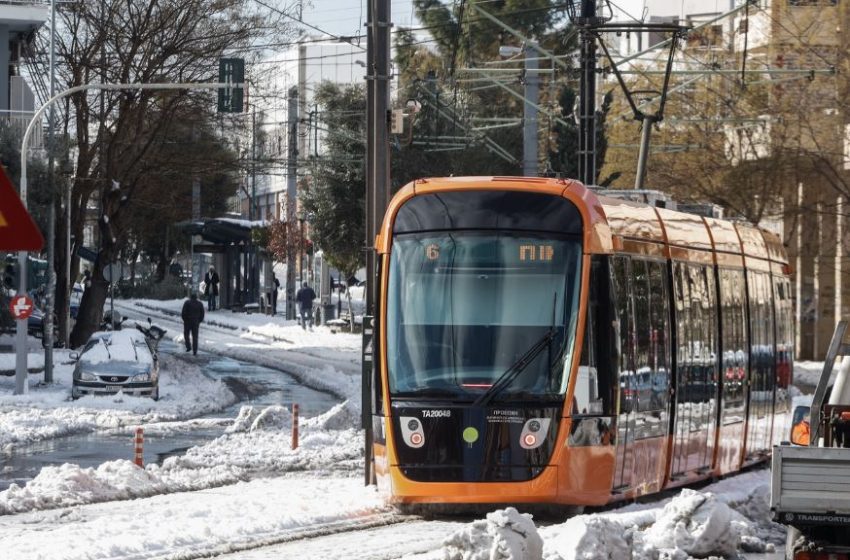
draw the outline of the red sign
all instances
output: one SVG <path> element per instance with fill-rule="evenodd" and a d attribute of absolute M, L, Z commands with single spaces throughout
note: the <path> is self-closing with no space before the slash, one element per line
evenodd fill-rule
<path fill-rule="evenodd" d="M 13 297 L 10 302 L 9 307 L 11 312 L 15 319 L 23 320 L 29 318 L 33 311 L 34 306 L 32 300 L 27 296 L 22 294 Z"/>
<path fill-rule="evenodd" d="M 25 251 L 40 251 L 44 244 L 44 239 L 27 211 L 24 207 L 4 169 L 0 165 L 0 250 Z"/>

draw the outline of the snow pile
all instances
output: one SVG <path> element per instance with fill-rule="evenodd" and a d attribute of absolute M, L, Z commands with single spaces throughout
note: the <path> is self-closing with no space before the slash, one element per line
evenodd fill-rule
<path fill-rule="evenodd" d="M 359 412 L 347 401 L 335 406 L 327 412 L 317 417 L 303 420 L 299 427 L 299 446 L 291 450 L 291 413 L 287 408 L 279 406 L 260 408 L 252 406 L 243 406 L 233 424 L 225 430 L 225 434 L 203 445 L 190 448 L 183 456 L 167 458 L 163 466 L 170 468 L 195 469 L 216 465 L 232 465 L 253 473 L 304 471 L 309 470 L 324 473 L 331 471 L 354 475 L 362 469 L 362 460 L 364 449 L 363 436 L 359 429 Z"/>
<path fill-rule="evenodd" d="M 630 558 L 634 560 L 686 560 L 690 558 L 735 557 L 741 552 L 767 552 L 775 550 L 773 544 L 783 541 L 784 530 L 769 519 L 768 488 L 764 483 L 745 493 L 733 484 L 736 479 L 752 480 L 750 473 L 721 482 L 712 487 L 717 493 L 685 489 L 664 504 L 641 510 L 631 506 L 607 513 L 577 516 L 562 525 L 545 529 L 541 532 L 546 540 L 545 559 L 550 560 L 588 560 L 600 558 L 600 551 L 604 551 L 604 558 Z"/>
<path fill-rule="evenodd" d="M 485 520 L 478 520 L 458 531 L 445 540 L 442 550 L 443 560 L 540 560 L 542 556 L 543 542 L 529 514 L 520 514 L 513 506 L 508 508 L 488 513 Z"/>
<path fill-rule="evenodd" d="M 12 352 L 13 353 L 0 353 L 0 375 L 14 375 L 16 368 L 16 354 Z M 28 371 L 41 371 L 44 367 L 44 353 L 33 353 L 31 352 L 27 354 L 27 365 Z"/>
<path fill-rule="evenodd" d="M 353 404 L 351 401 L 347 400 L 336 405 L 326 412 L 316 417 L 308 419 L 302 423 L 304 427 L 320 430 L 346 430 L 360 427 L 361 417 L 360 406 Z"/>
<path fill-rule="evenodd" d="M 278 405 L 271 406 L 261 409 L 251 405 L 247 405 L 241 407 L 236 419 L 233 422 L 225 431 L 225 433 L 252 432 L 265 429 L 284 429 L 291 428 L 292 418 L 292 414 L 286 407 Z"/>
<path fill-rule="evenodd" d="M 116 460 L 101 464 L 96 468 L 82 468 L 77 465 L 65 464 L 57 467 L 51 466 L 44 467 L 39 474 L 24 487 L 14 484 L 0 493 L 0 515 L 35 510 L 70 506 L 88 503 L 130 499 L 166 493 L 195 490 L 234 483 L 244 478 L 240 469 L 220 465 L 191 472 L 165 469 L 153 464 L 143 469 L 126 460 Z"/>
<path fill-rule="evenodd" d="M 594 560 L 600 557 L 600 551 L 605 551 L 605 557 L 613 559 L 626 558 L 631 558 L 631 543 L 626 534 L 626 528 L 618 521 L 602 516 L 591 515 L 574 517 L 566 522 L 563 526 L 563 530 L 551 539 L 547 539 L 547 549 L 553 549 L 558 552 L 546 558 L 569 560 Z"/>
<path fill-rule="evenodd" d="M 665 506 L 655 523 L 642 535 L 646 551 L 659 550 L 659 556 L 672 559 L 679 557 L 684 559 L 690 557 L 704 558 L 712 555 L 733 556 L 739 548 L 741 534 L 738 528 L 746 528 L 746 523 L 739 523 L 732 511 L 727 505 L 717 500 L 715 496 L 688 489 L 685 489 Z"/>

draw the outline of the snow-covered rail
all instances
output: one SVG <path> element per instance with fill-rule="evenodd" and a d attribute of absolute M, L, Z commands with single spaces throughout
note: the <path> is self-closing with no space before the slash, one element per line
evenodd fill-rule
<path fill-rule="evenodd" d="M 163 560 L 192 560 L 202 558 L 218 557 L 238 553 L 234 558 L 246 558 L 245 551 L 275 547 L 273 552 L 277 552 L 277 545 L 289 545 L 300 551 L 308 546 L 312 547 L 325 542 L 337 543 L 337 540 L 325 540 L 331 537 L 345 534 L 348 542 L 359 542 L 362 548 L 363 539 L 349 538 L 349 533 L 420 521 L 418 517 L 401 515 L 393 512 L 385 512 L 351 518 L 332 522 L 301 527 L 285 531 L 253 536 L 249 540 L 218 545 L 210 548 L 190 551 L 184 550 L 163 555 L 161 551 L 141 556 L 132 556 L 133 560 L 146 560 L 155 558 Z M 347 554 L 339 556 L 339 547 L 335 543 L 324 558 L 339 557 L 354 558 Z M 273 555 L 280 558 L 293 557 L 305 558 L 300 552 L 297 556 Z M 267 557 L 264 550 L 262 557 Z M 410 533 L 405 531 L 408 539 Z M 122 559 L 128 558 L 122 555 Z"/>
<path fill-rule="evenodd" d="M 306 540 L 289 541 L 236 554 L 227 554 L 217 557 L 220 560 L 266 560 L 274 558 L 299 558 L 299 560 L 324 560 L 330 558 L 344 558 L 348 560 L 390 560 L 439 550 L 447 536 L 467 524 L 459 521 L 425 521 L 414 517 L 399 523 L 404 523 L 404 527 L 398 527 L 396 523 L 379 526 L 363 526 L 350 532 L 338 531 Z"/>

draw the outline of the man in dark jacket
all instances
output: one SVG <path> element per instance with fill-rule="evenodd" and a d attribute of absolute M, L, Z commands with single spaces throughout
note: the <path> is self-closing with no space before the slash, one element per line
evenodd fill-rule
<path fill-rule="evenodd" d="M 312 330 L 313 323 L 312 318 L 312 305 L 316 295 L 312 288 L 305 282 L 296 294 L 296 301 L 299 303 L 302 329 L 306 330 L 307 321 L 309 320 L 310 328 Z"/>
<path fill-rule="evenodd" d="M 277 305 L 278 291 L 280 287 L 280 283 L 277 277 L 275 277 L 273 282 L 272 291 L 272 315 L 276 314 Z"/>
<path fill-rule="evenodd" d="M 192 351 L 193 355 L 197 355 L 198 344 L 199 326 L 203 320 L 205 314 L 203 305 L 197 298 L 197 294 L 193 292 L 188 300 L 184 303 L 181 314 L 184 327 L 184 337 L 186 352 Z M 190 333 L 191 335 L 191 346 L 190 343 Z"/>
<path fill-rule="evenodd" d="M 208 305 L 208 310 L 212 311 L 217 309 L 217 300 L 219 293 L 219 287 L 220 279 L 214 267 L 210 266 L 208 271 L 205 275 L 204 282 L 205 285 L 204 292 L 207 297 Z"/>

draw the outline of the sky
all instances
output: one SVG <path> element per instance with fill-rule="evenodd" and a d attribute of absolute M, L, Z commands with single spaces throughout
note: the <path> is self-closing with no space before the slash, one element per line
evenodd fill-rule
<path fill-rule="evenodd" d="M 367 0 L 304 0 L 304 21 L 336 35 L 352 36 L 358 33 L 364 34 L 367 8 Z M 418 24 L 413 14 L 413 5 L 412 0 L 391 0 L 391 19 L 396 26 L 410 27 Z"/>
<path fill-rule="evenodd" d="M 362 27 L 366 19 L 367 0 L 302 0 L 304 4 L 304 21 L 336 35 L 355 35 L 366 30 Z M 641 18 L 645 8 L 653 15 L 673 15 L 686 13 L 721 12 L 728 10 L 731 4 L 739 4 L 741 0 L 617 0 L 610 3 L 624 15 L 624 19 Z M 396 26 L 410 27 L 419 25 L 415 17 L 412 0 L 391 0 L 391 18 Z M 443 0 L 445 4 L 450 4 L 452 0 Z"/>

